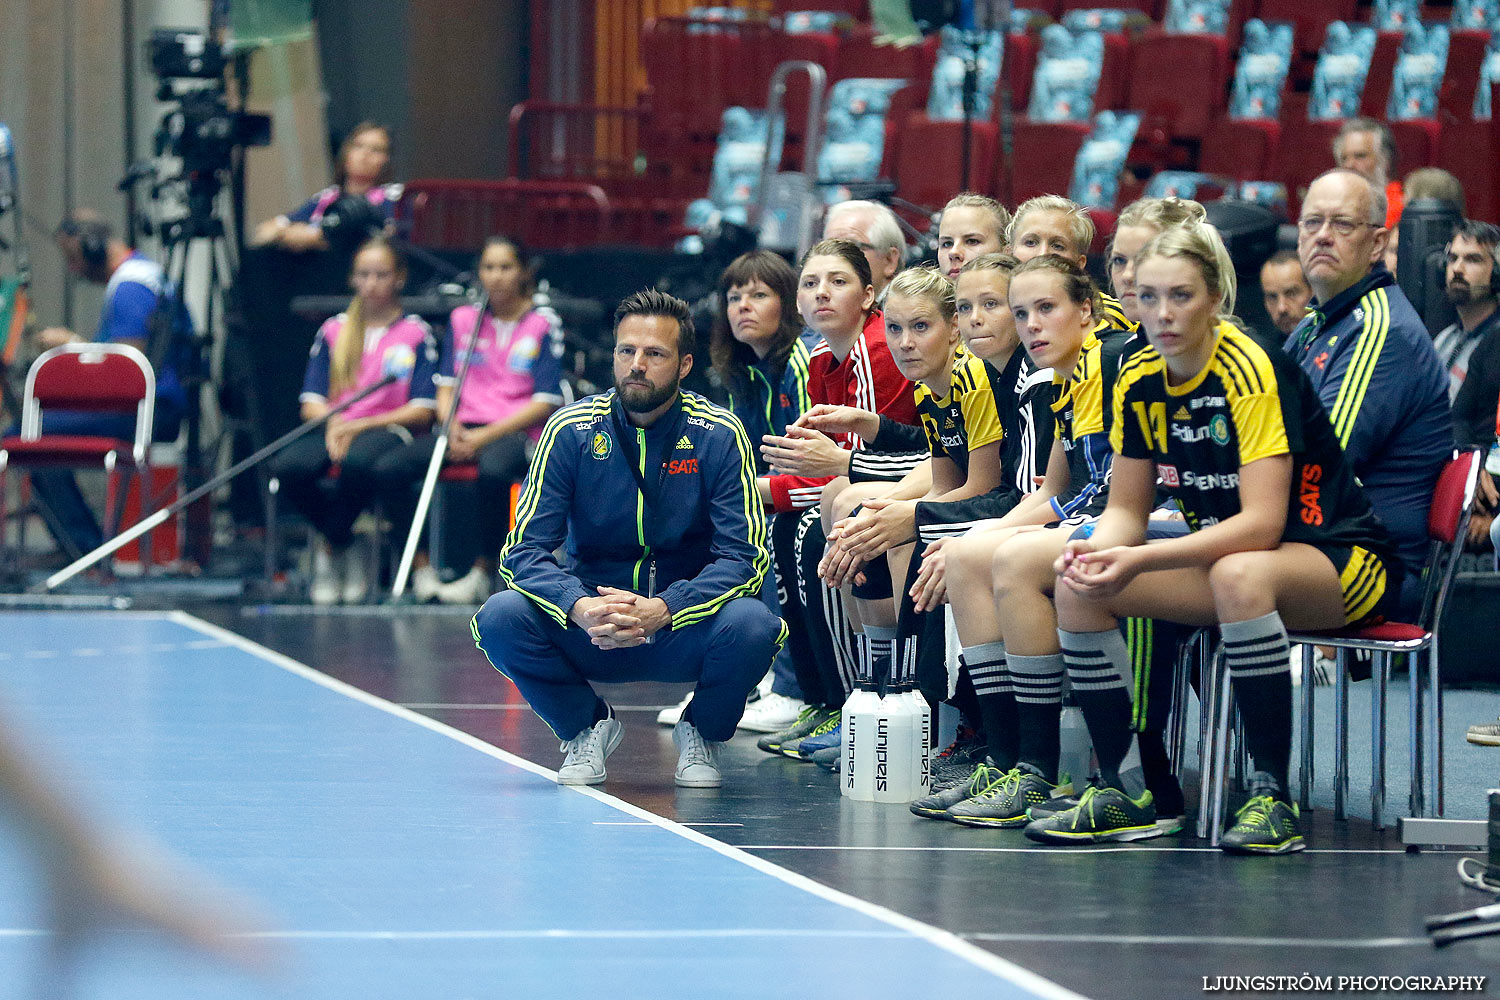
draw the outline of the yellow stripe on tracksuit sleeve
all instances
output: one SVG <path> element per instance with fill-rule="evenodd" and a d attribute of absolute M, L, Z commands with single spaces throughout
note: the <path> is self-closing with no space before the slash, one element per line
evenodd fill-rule
<path fill-rule="evenodd" d="M 500 572 L 506 586 L 529 599 L 561 625 L 567 627 L 567 611 L 524 588 L 517 585 L 505 562 L 506 554 L 522 537 L 539 502 L 544 471 L 557 436 L 563 428 L 590 422 L 599 414 L 600 405 L 597 401 L 575 413 L 564 412 L 547 425 L 537 448 L 525 489 L 517 504 L 516 520 L 500 556 Z M 607 409 L 608 401 L 602 407 Z"/>
<path fill-rule="evenodd" d="M 1375 289 L 1364 298 L 1365 312 L 1363 329 L 1353 357 L 1346 371 L 1331 414 L 1334 429 L 1342 448 L 1347 446 L 1359 416 L 1364 399 L 1387 337 L 1390 323 L 1388 299 L 1385 289 Z"/>
<path fill-rule="evenodd" d="M 709 617 L 730 600 L 743 596 L 753 596 L 757 594 L 769 564 L 769 556 L 765 543 L 766 529 L 764 515 L 758 504 L 758 495 L 753 476 L 754 466 L 747 435 L 738 420 L 725 411 L 707 408 L 686 397 L 686 411 L 732 429 L 741 458 L 741 479 L 747 529 L 747 540 L 756 547 L 752 577 L 744 583 L 708 601 L 682 608 L 673 615 L 671 624 L 674 629 L 693 624 Z"/>

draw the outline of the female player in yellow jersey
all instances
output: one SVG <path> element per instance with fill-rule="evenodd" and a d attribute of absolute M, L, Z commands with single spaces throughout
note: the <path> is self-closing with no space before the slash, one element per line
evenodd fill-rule
<path fill-rule="evenodd" d="M 1277 350 L 1262 347 L 1228 320 L 1235 291 L 1232 262 L 1214 228 L 1191 223 L 1167 230 L 1144 247 L 1136 259 L 1137 296 L 1149 345 L 1123 363 L 1116 386 L 1110 444 L 1116 454 L 1108 505 L 1090 537 L 1069 541 L 1056 563 L 1059 636 L 1068 674 L 1094 740 L 1104 784 L 1087 790 L 1077 807 L 1030 823 L 1026 835 L 1041 842 L 1073 843 L 1154 835 L 1154 812 L 1149 792 L 1123 787 L 1119 765 L 1130 748 L 1129 658 L 1116 621 L 1123 616 L 1157 617 L 1189 624 L 1219 626 L 1255 769 L 1250 798 L 1221 842 L 1229 852 L 1284 854 L 1305 847 L 1287 790 L 1292 716 L 1287 629 L 1329 629 L 1378 617 L 1401 588 L 1389 538 L 1358 486 L 1305 373 Z M 1143 544 L 1158 479 L 1178 502 L 1192 531 L 1186 536 Z"/>

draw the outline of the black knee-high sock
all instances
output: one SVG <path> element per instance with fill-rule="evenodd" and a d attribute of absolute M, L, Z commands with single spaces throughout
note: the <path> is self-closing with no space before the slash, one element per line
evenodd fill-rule
<path fill-rule="evenodd" d="M 1056 782 L 1060 749 L 1059 732 L 1063 681 L 1065 666 L 1061 653 L 1027 657 L 1010 653 L 1007 662 L 1014 690 L 1019 722 L 1019 760 L 1038 770 L 1048 782 Z"/>
<path fill-rule="evenodd" d="M 1007 666 L 1004 642 L 994 642 L 964 648 L 962 655 L 975 690 L 991 758 L 997 766 L 1007 771 L 1014 767 L 1018 757 L 1018 715 L 1012 680 Z"/>
<path fill-rule="evenodd" d="M 1244 727 L 1247 744 L 1256 771 L 1267 773 L 1277 783 L 1279 795 L 1286 795 L 1291 748 L 1292 718 L 1289 641 L 1279 613 L 1273 612 L 1255 619 L 1222 624 L 1220 628 L 1226 660 Z"/>
<path fill-rule="evenodd" d="M 1144 779 L 1140 772 L 1131 723 L 1132 716 L 1130 655 L 1124 639 L 1116 628 L 1098 632 L 1071 632 L 1059 629 L 1058 633 L 1072 693 L 1084 716 L 1098 759 L 1101 777 L 1105 784 L 1122 790 L 1135 799 L 1144 791 Z"/>

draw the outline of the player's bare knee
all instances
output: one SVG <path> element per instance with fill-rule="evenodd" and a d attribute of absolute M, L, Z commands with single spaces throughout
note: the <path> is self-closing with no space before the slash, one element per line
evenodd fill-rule
<path fill-rule="evenodd" d="M 1265 605 L 1273 585 L 1263 554 L 1256 552 L 1239 552 L 1226 555 L 1215 562 L 1209 571 L 1209 583 L 1221 619 L 1238 620 L 1238 614 L 1250 614 Z"/>

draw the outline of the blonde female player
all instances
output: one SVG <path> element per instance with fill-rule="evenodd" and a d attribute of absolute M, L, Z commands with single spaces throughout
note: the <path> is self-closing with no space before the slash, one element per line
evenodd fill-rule
<path fill-rule="evenodd" d="M 1171 228 L 1146 245 L 1136 260 L 1137 293 L 1149 346 L 1124 362 L 1117 383 L 1110 443 L 1117 454 L 1108 508 L 1089 537 L 1068 542 L 1056 562 L 1058 631 L 1069 675 L 1098 752 L 1105 785 L 1087 790 L 1077 807 L 1031 823 L 1026 835 L 1047 844 L 1150 836 L 1152 805 L 1149 792 L 1120 787 L 1119 766 L 1131 744 L 1127 682 L 1129 660 L 1116 624 L 1121 616 L 1159 617 L 1194 625 L 1218 624 L 1254 767 L 1251 796 L 1220 843 L 1226 851 L 1281 855 L 1306 846 L 1286 790 L 1291 741 L 1291 683 L 1286 628 L 1323 629 L 1378 618 L 1399 592 L 1399 569 L 1387 534 L 1359 488 L 1306 374 L 1283 354 L 1263 348 L 1229 321 L 1235 290 L 1233 265 L 1216 230 L 1205 224 Z M 1192 532 L 1185 536 L 1143 544 L 1158 477 L 1179 503 Z"/>

